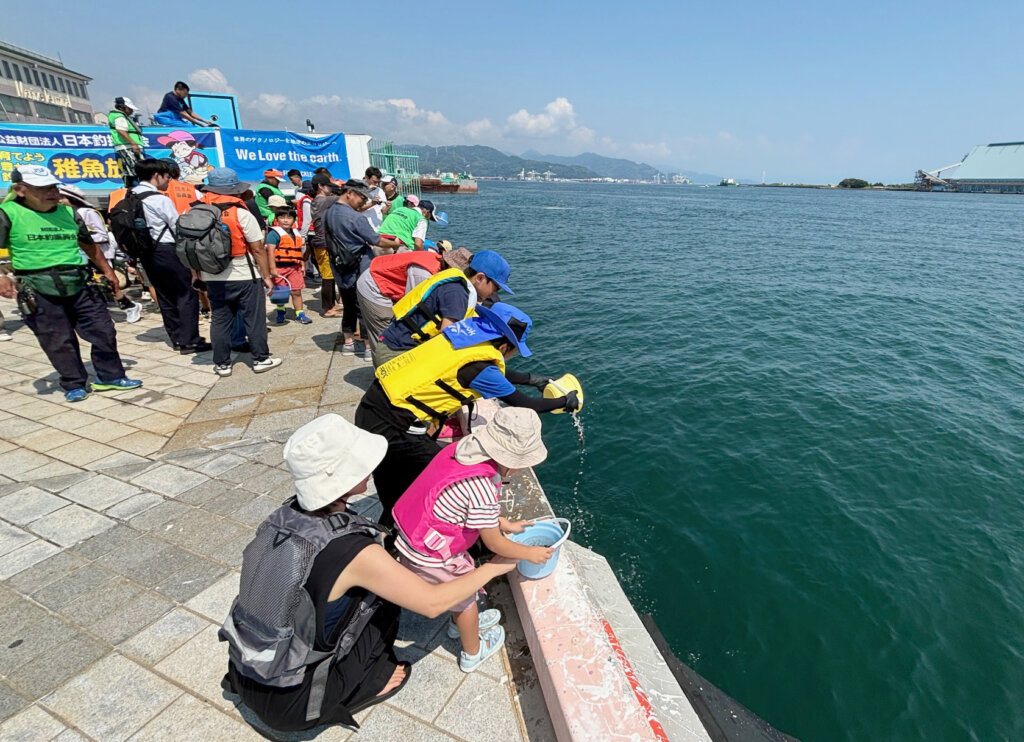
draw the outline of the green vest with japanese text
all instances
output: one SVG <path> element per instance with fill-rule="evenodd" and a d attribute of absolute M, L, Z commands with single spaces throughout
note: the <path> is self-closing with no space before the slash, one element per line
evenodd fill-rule
<path fill-rule="evenodd" d="M 410 248 L 416 249 L 413 237 L 413 232 L 419 222 L 426 219 L 418 209 L 400 206 L 395 209 L 394 205 L 382 222 L 378 231 L 382 235 L 393 235 Z"/>
<path fill-rule="evenodd" d="M 267 198 L 264 198 L 259 192 L 265 189 L 270 189 L 273 195 L 283 196 L 280 189 L 265 182 L 261 182 L 254 187 L 254 200 L 259 210 L 266 220 L 269 226 L 273 221 L 276 215 L 273 209 L 269 208 L 267 204 Z"/>
<path fill-rule="evenodd" d="M 10 251 L 12 268 L 16 271 L 28 271 L 44 269 L 61 265 L 83 265 L 84 261 L 78 246 L 78 224 L 75 219 L 74 212 L 70 206 L 58 205 L 54 211 L 43 213 L 32 210 L 15 201 L 8 201 L 0 204 L 0 209 L 9 217 L 11 224 L 7 246 Z"/>
<path fill-rule="evenodd" d="M 135 122 L 119 111 L 114 110 L 109 112 L 108 117 L 108 125 L 110 129 L 112 140 L 114 146 L 127 146 L 134 143 L 143 148 L 145 147 L 145 142 L 141 134 L 141 131 Z M 119 117 L 127 120 L 129 126 L 128 139 L 125 138 L 120 131 L 115 128 L 115 122 Z"/>

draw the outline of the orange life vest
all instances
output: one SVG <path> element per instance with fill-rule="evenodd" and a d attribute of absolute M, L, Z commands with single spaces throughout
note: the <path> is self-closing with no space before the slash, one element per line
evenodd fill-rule
<path fill-rule="evenodd" d="M 282 227 L 276 225 L 271 228 L 279 235 L 279 243 L 274 249 L 274 262 L 278 264 L 300 264 L 304 263 L 303 242 L 302 238 L 294 229 L 289 231 Z"/>
<path fill-rule="evenodd" d="M 127 192 L 127 188 L 119 188 L 110 193 L 108 201 L 108 212 L 114 208 L 119 202 L 123 200 Z"/>
<path fill-rule="evenodd" d="M 188 211 L 192 203 L 204 200 L 203 194 L 197 192 L 195 186 L 181 181 L 172 179 L 170 182 L 166 191 L 166 195 L 171 199 L 179 215 Z"/>
<path fill-rule="evenodd" d="M 312 198 L 306 193 L 299 192 L 294 201 L 294 203 L 297 213 L 295 228 L 301 231 L 304 225 L 304 206 L 306 202 L 309 202 L 311 207 Z"/>
<path fill-rule="evenodd" d="M 407 277 L 408 269 L 412 266 L 418 266 L 435 275 L 441 268 L 441 258 L 439 254 L 427 251 L 413 251 L 380 256 L 375 258 L 371 261 L 369 270 L 373 279 L 383 295 L 395 302 L 399 301 L 406 293 Z"/>
<path fill-rule="evenodd" d="M 236 207 L 224 209 L 221 217 L 224 224 L 228 226 L 231 236 L 232 246 L 231 257 L 241 257 L 247 253 L 247 243 L 237 215 L 237 210 L 247 208 L 242 200 L 235 196 L 210 193 L 204 193 L 204 202 L 212 204 L 230 204 Z"/>

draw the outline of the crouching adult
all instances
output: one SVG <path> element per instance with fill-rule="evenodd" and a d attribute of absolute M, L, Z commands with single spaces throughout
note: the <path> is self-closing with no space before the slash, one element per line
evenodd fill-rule
<path fill-rule="evenodd" d="M 397 661 L 393 649 L 398 630 L 399 606 L 433 618 L 472 597 L 485 583 L 515 568 L 512 560 L 493 560 L 464 576 L 442 584 L 429 584 L 394 560 L 382 547 L 382 527 L 346 508 L 349 497 L 365 492 L 370 474 L 383 458 L 388 444 L 383 437 L 360 430 L 337 415 L 328 414 L 298 429 L 286 443 L 283 457 L 295 481 L 296 494 L 265 520 L 243 554 L 240 592 L 219 635 L 229 644 L 229 667 L 222 686 L 234 693 L 268 726 L 278 731 L 298 731 L 333 722 L 358 727 L 352 715 L 397 693 L 410 678 L 410 664 Z"/>

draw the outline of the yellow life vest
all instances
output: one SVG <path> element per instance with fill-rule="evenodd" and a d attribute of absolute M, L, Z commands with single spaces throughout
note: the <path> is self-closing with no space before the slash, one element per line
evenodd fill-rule
<path fill-rule="evenodd" d="M 414 341 L 421 343 L 437 335 L 440 331 L 444 318 L 436 314 L 420 325 L 413 316 L 433 290 L 444 283 L 461 282 L 469 295 L 469 281 L 462 271 L 456 268 L 449 268 L 433 275 L 416 286 L 392 306 L 395 320 L 408 328 Z M 467 311 L 463 319 L 476 316 L 475 307 L 467 301 Z"/>
<path fill-rule="evenodd" d="M 420 420 L 442 422 L 460 409 L 463 404 L 468 404 L 482 396 L 478 391 L 461 386 L 457 377 L 459 370 L 467 364 L 479 361 L 491 361 L 504 373 L 505 361 L 500 351 L 488 341 L 456 350 L 444 334 L 432 338 L 416 347 L 405 352 L 377 368 L 375 373 L 393 405 L 411 412 Z"/>

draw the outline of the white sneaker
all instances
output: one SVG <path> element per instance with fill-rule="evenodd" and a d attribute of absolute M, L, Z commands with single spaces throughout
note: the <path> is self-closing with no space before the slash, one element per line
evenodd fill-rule
<path fill-rule="evenodd" d="M 138 303 L 134 303 L 125 309 L 126 315 L 126 321 L 129 323 L 134 323 L 140 321 L 142 312 L 142 306 Z"/>
<path fill-rule="evenodd" d="M 478 668 L 481 663 L 496 652 L 503 646 L 505 638 L 504 629 L 499 625 L 486 630 L 480 633 L 480 649 L 476 655 L 469 655 L 464 651 L 460 651 L 459 662 L 460 669 L 467 673 L 472 672 Z"/>
<path fill-rule="evenodd" d="M 351 355 L 355 353 L 355 344 L 351 342 L 347 342 L 342 346 L 341 353 L 344 355 Z"/>
<path fill-rule="evenodd" d="M 497 609 L 492 608 L 479 612 L 478 630 L 482 632 L 498 624 L 501 618 L 501 612 Z M 453 621 L 449 620 L 447 630 L 447 636 L 451 639 L 459 639 L 459 632 L 457 627 Z"/>
<path fill-rule="evenodd" d="M 232 366 L 229 364 L 225 364 L 221 365 L 214 365 L 214 371 L 218 376 L 222 377 L 226 377 L 231 376 L 232 372 Z"/>
<path fill-rule="evenodd" d="M 253 371 L 256 373 L 262 373 L 276 368 L 282 364 L 282 359 L 270 357 L 260 361 L 253 363 Z"/>
<path fill-rule="evenodd" d="M 11 341 L 12 337 L 9 332 L 4 329 L 0 328 L 0 342 L 7 341 Z"/>

